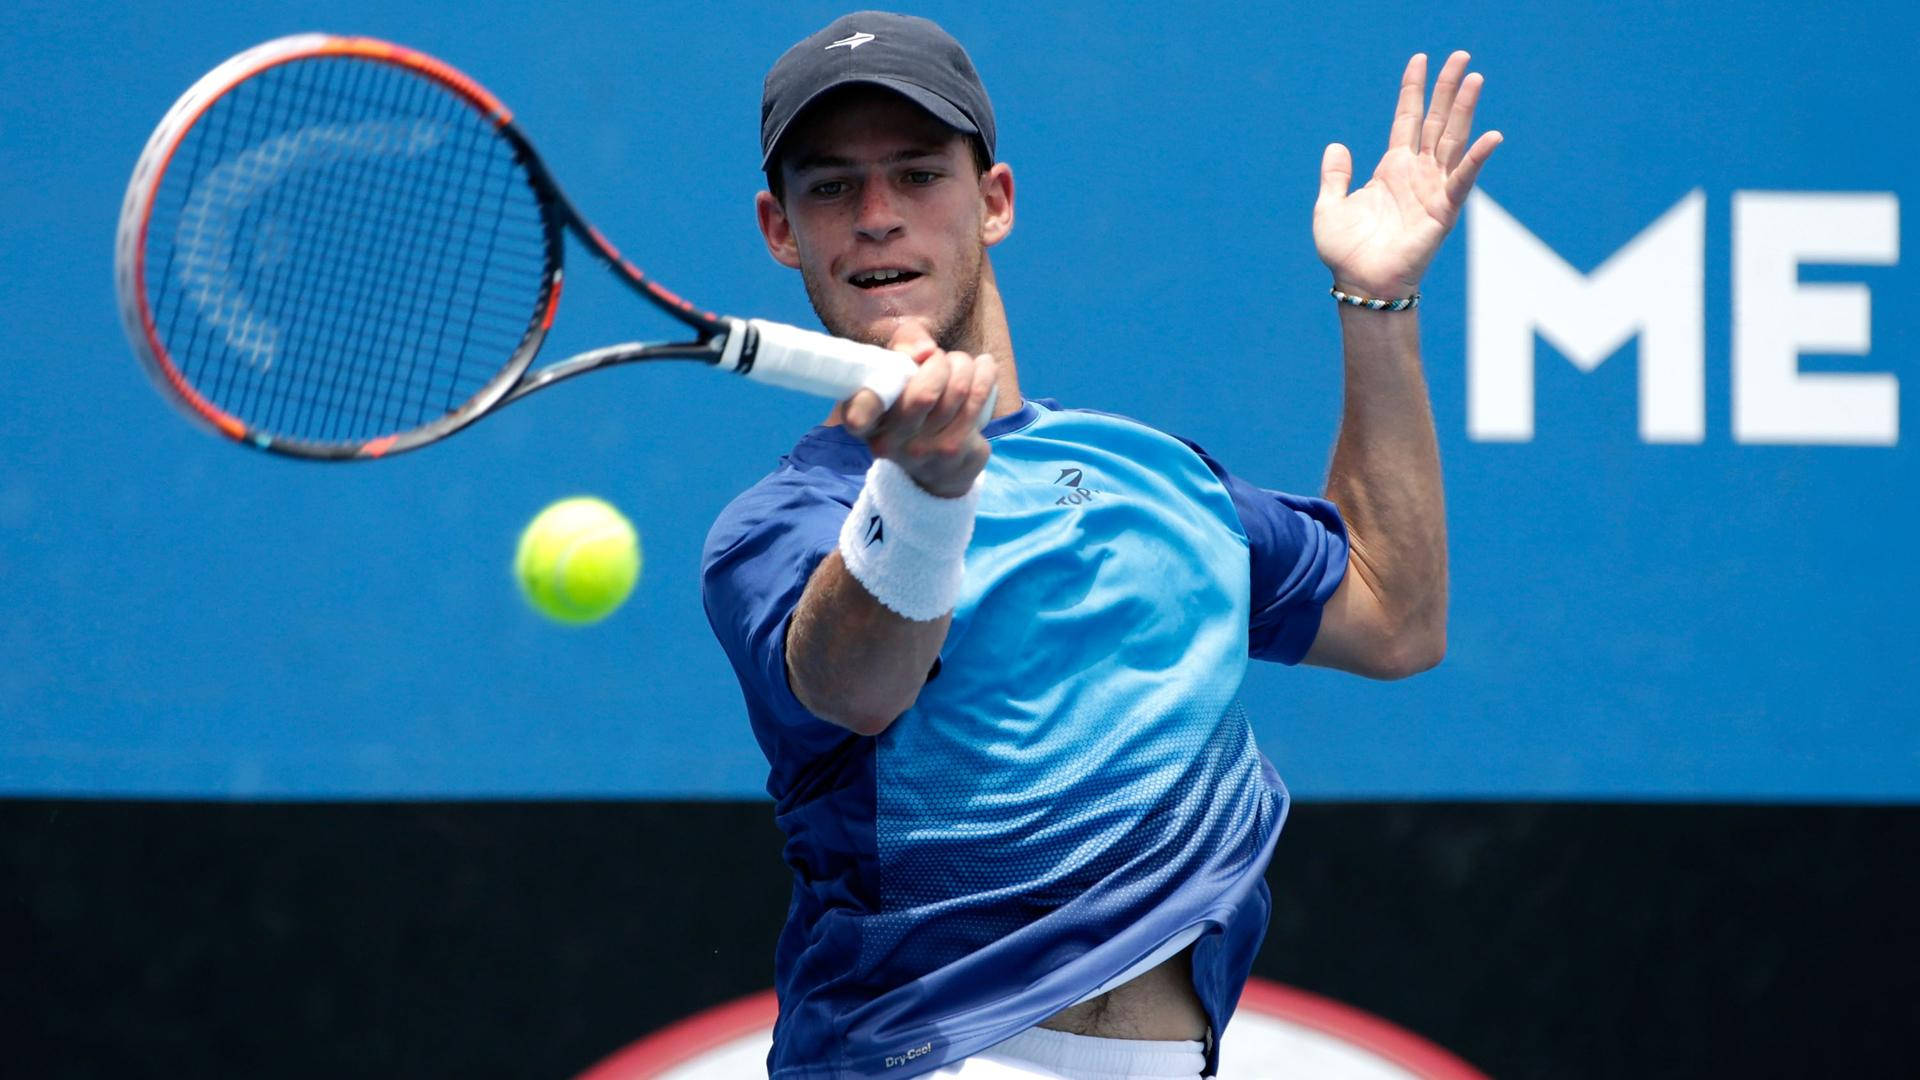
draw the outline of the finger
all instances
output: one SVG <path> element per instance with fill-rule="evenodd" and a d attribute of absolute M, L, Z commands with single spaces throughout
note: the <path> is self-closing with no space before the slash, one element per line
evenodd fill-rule
<path fill-rule="evenodd" d="M 911 356 L 918 363 L 924 363 L 928 350 L 937 350 L 938 346 L 924 320 L 917 318 L 904 318 L 897 324 L 887 347 Z"/>
<path fill-rule="evenodd" d="M 1443 171 L 1450 172 L 1458 166 L 1472 132 L 1473 118 L 1485 77 L 1476 72 L 1467 76 L 1451 109 L 1444 133 L 1435 148 L 1436 157 Z"/>
<path fill-rule="evenodd" d="M 921 428 L 928 413 L 938 401 L 945 389 L 948 379 L 948 361 L 945 352 L 935 349 L 921 361 L 919 367 L 907 383 L 894 405 L 881 419 L 878 430 L 891 445 L 897 446 L 912 438 Z"/>
<path fill-rule="evenodd" d="M 991 355 L 983 353 L 973 358 L 970 373 L 965 383 L 956 385 L 959 406 L 949 426 L 957 432 L 976 431 L 988 419 L 982 415 L 992 395 L 997 378 L 997 364 Z"/>
<path fill-rule="evenodd" d="M 941 394 L 924 419 L 922 431 L 928 433 L 940 432 L 946 428 L 965 407 L 977 360 L 966 353 L 948 351 L 946 358 L 948 365 L 948 378 Z"/>
<path fill-rule="evenodd" d="M 983 354 L 977 358 L 974 381 L 969 393 L 968 409 L 976 415 L 985 407 L 998 382 L 998 361 L 990 354 Z"/>
<path fill-rule="evenodd" d="M 982 354 L 976 361 L 974 382 L 969 392 L 966 409 L 961 418 L 975 431 L 992 419 L 990 412 L 996 402 L 996 391 L 998 380 L 998 364 L 990 354 Z"/>
<path fill-rule="evenodd" d="M 1419 149 L 1418 139 L 1427 63 L 1427 55 L 1420 53 L 1411 58 L 1403 74 L 1394 120 L 1390 133 L 1388 150 L 1407 147 L 1417 153 Z"/>
<path fill-rule="evenodd" d="M 844 406 L 843 423 L 848 433 L 864 439 L 872 432 L 886 408 L 873 390 L 862 389 L 849 398 Z"/>
<path fill-rule="evenodd" d="M 947 426 L 935 438 L 934 451 L 947 458 L 950 466 L 958 472 L 977 472 L 991 450 L 980 430 L 984 425 L 983 412 L 993 398 L 997 377 L 997 365 L 989 353 L 974 358 L 968 382 L 961 390 L 962 406 Z"/>
<path fill-rule="evenodd" d="M 1325 204 L 1337 203 L 1348 194 L 1352 176 L 1352 164 L 1350 152 L 1343 144 L 1335 143 L 1327 146 L 1323 154 L 1320 187 L 1316 208 Z"/>
<path fill-rule="evenodd" d="M 1449 56 L 1436 80 L 1433 96 L 1426 114 L 1420 142 L 1416 150 L 1421 153 L 1436 148 L 1449 126 L 1452 108 L 1470 57 L 1467 52 L 1457 50 Z"/>
<path fill-rule="evenodd" d="M 1489 131 L 1481 136 L 1467 152 L 1460 167 L 1452 172 L 1447 181 L 1447 197 L 1456 206 L 1461 205 L 1472 188 L 1482 167 L 1504 138 L 1499 131 Z"/>
<path fill-rule="evenodd" d="M 885 410 L 862 436 L 876 457 L 892 457 L 920 431 L 927 413 L 937 400 L 947 381 L 947 362 L 943 353 L 936 349 L 925 357 L 916 371 L 909 379 L 891 408 Z"/>

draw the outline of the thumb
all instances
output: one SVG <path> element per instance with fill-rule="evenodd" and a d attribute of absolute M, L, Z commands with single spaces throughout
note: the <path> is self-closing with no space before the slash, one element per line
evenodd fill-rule
<path fill-rule="evenodd" d="M 900 320 L 889 342 L 889 349 L 907 354 L 914 359 L 916 363 L 923 362 L 929 353 L 938 349 L 938 345 L 933 338 L 924 320 L 916 317 L 907 317 Z"/>
<path fill-rule="evenodd" d="M 1332 143 L 1327 146 L 1323 154 L 1320 183 L 1317 206 L 1341 200 L 1347 195 L 1352 176 L 1352 164 L 1349 150 L 1342 144 Z"/>

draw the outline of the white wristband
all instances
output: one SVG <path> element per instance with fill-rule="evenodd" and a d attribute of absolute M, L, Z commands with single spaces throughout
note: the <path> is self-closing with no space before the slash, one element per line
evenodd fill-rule
<path fill-rule="evenodd" d="M 980 487 L 979 480 L 964 496 L 949 498 L 929 494 L 900 467 L 888 459 L 877 459 L 867 474 L 863 488 L 843 526 L 838 546 L 848 571 L 883 605 L 909 620 L 934 621 L 953 610 L 958 598 L 964 569 L 964 555 L 972 534 Z"/>

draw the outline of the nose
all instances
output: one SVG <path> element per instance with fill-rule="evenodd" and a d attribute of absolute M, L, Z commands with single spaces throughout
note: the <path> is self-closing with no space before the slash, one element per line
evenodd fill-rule
<path fill-rule="evenodd" d="M 879 241 L 887 239 L 904 229 L 904 221 L 893 202 L 893 193 L 884 177 L 872 177 L 862 185 L 854 224 L 857 234 L 864 239 Z"/>

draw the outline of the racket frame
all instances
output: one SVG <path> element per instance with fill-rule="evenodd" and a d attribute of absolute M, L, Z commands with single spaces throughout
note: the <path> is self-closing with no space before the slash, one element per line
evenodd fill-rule
<path fill-rule="evenodd" d="M 751 369 L 761 333 L 753 323 L 704 311 L 654 281 L 624 256 L 576 210 L 504 105 L 473 79 L 425 53 L 374 38 L 307 33 L 271 40 L 236 55 L 201 77 L 175 103 L 152 134 L 136 166 L 122 206 L 116 242 L 116 289 L 125 330 L 144 369 L 165 397 L 202 426 L 241 444 L 300 459 L 349 460 L 377 458 L 409 450 L 446 437 L 496 408 L 559 381 L 610 365 L 655 360 L 692 360 L 745 374 Z M 205 112 L 235 87 L 271 68 L 302 59 L 346 57 L 391 64 L 437 83 L 480 113 L 512 148 L 540 207 L 546 264 L 530 321 L 509 359 L 481 389 L 446 414 L 411 429 L 366 440 L 323 442 L 270 433 L 235 417 L 201 395 L 175 363 L 157 329 L 147 291 L 146 240 L 153 205 L 173 155 Z M 568 231 L 631 289 L 696 332 L 693 340 L 659 343 L 629 342 L 582 353 L 527 375 L 551 327 L 564 284 L 564 238 Z"/>

